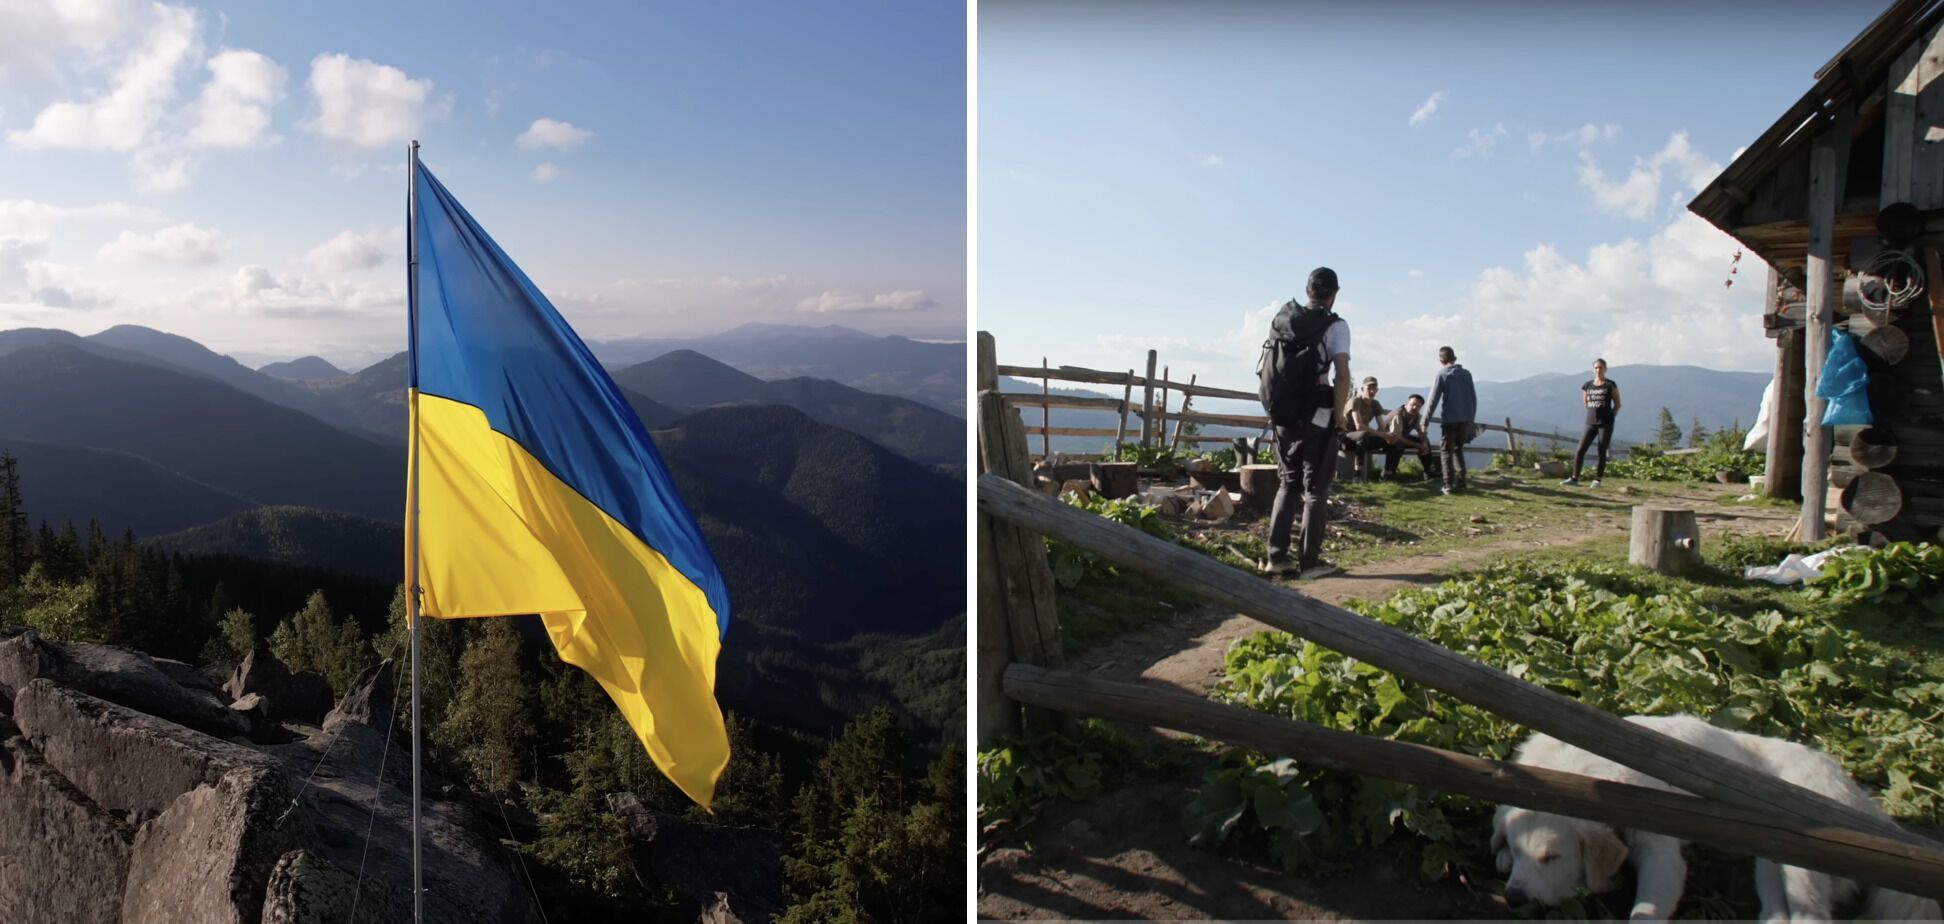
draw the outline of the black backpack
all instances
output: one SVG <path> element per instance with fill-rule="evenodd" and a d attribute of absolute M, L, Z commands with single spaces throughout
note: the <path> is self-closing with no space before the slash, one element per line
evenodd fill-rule
<path fill-rule="evenodd" d="M 1272 423 L 1280 427 L 1299 427 L 1310 422 L 1317 409 L 1333 405 L 1334 391 L 1330 386 L 1317 382 L 1329 367 L 1330 360 L 1323 342 L 1325 333 L 1339 318 L 1327 308 L 1310 308 L 1292 300 L 1284 305 L 1272 322 L 1270 338 L 1265 341 L 1258 366 L 1259 396 Z"/>

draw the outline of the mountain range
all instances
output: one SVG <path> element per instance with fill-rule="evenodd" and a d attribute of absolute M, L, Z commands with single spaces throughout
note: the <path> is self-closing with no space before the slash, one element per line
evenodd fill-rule
<path fill-rule="evenodd" d="M 1616 421 L 1616 443 L 1653 443 L 1658 429 L 1660 408 L 1666 407 L 1685 435 L 1695 420 L 1710 431 L 1754 424 L 1769 374 L 1726 372 L 1691 366 L 1635 364 L 1611 367 L 1610 377 L 1620 387 L 1622 410 Z M 1545 373 L 1508 382 L 1485 381 L 1473 370 L 1481 422 L 1502 423 L 1509 417 L 1514 427 L 1537 432 L 1557 432 L 1568 450 L 1576 445 L 1585 417 L 1579 389 L 1591 373 Z M 1051 411 L 1051 426 L 1114 428 L 1116 413 L 1105 410 L 1056 408 Z M 1112 437 L 1053 437 L 1054 451 L 1098 454 Z M 1192 408 L 1214 413 L 1261 414 L 1260 405 L 1245 401 L 1197 399 Z M 1378 398 L 1386 409 L 1396 408 L 1413 393 L 1429 397 L 1429 386 L 1381 386 Z M 1039 394 L 1040 383 L 1007 377 L 1000 381 L 1003 392 Z M 1040 419 L 1037 407 L 1023 409 L 1032 448 L 1037 451 L 1041 441 L 1032 431 Z M 1052 393 L 1099 397 L 1107 391 L 1052 387 Z M 1494 433 L 1483 438 L 1488 445 L 1502 445 L 1503 436 Z M 1129 424 L 1134 439 L 1139 437 L 1139 419 L 1130 415 Z M 1230 428 L 1204 427 L 1204 433 L 1228 432 Z M 1178 395 L 1169 404 L 1178 408 Z"/>
<path fill-rule="evenodd" d="M 878 337 L 835 325 L 812 327 L 752 323 L 718 334 L 691 339 L 641 338 L 591 342 L 589 348 L 611 370 L 635 365 L 683 348 L 701 353 L 758 378 L 769 380 L 809 377 L 828 379 L 866 392 L 903 396 L 964 417 L 966 404 L 965 343 L 930 343 L 897 336 Z"/>
<path fill-rule="evenodd" d="M 648 427 L 727 578 L 734 616 L 720 674 L 725 703 L 751 716 L 821 734 L 838 728 L 859 709 L 963 682 L 964 536 L 963 420 L 924 404 L 815 380 L 767 382 L 690 351 L 624 369 L 620 377 L 669 392 L 654 397 L 624 386 L 624 393 Z M 223 360 L 191 341 L 137 328 L 91 339 L 56 331 L 0 331 L 0 449 L 17 455 L 30 523 L 99 520 L 111 536 L 129 528 L 162 549 L 213 563 L 243 558 L 332 569 L 392 585 L 402 576 L 404 361 L 401 355 L 350 375 L 295 384 Z M 337 410 L 337 422 L 302 412 L 261 394 L 292 388 Z M 925 721 L 949 724 L 964 719 L 925 694 Z M 862 637 L 883 638 L 884 657 L 863 663 L 856 647 Z M 841 419 L 864 434 L 816 418 Z"/>

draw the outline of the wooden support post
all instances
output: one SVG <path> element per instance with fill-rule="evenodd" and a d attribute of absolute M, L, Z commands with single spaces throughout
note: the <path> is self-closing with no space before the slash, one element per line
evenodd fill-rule
<path fill-rule="evenodd" d="M 980 330 L 977 334 L 977 378 L 975 392 L 998 391 L 998 382 L 996 352 L 996 341 L 991 333 Z"/>
<path fill-rule="evenodd" d="M 1805 336 L 1801 329 L 1782 331 L 1777 341 L 1777 370 L 1772 393 L 1765 466 L 1765 492 L 1769 498 L 1799 502 L 1802 498 L 1801 467 L 1804 447 L 1803 430 L 1806 407 L 1803 383 L 1806 361 L 1804 357 Z"/>
<path fill-rule="evenodd" d="M 1934 337 L 1934 343 L 1940 365 L 1940 370 L 1944 372 L 1944 275 L 1941 275 L 1939 256 L 1936 249 L 1927 247 L 1925 251 L 1925 262 L 1927 286 L 1927 301 L 1931 311 L 1931 321 Z"/>
<path fill-rule="evenodd" d="M 1307 765 L 1387 779 L 1431 790 L 1465 794 L 1480 799 L 1670 835 L 1917 894 L 1933 894 L 1944 871 L 1944 851 L 1914 847 L 1882 837 L 1830 829 L 1801 830 L 1767 811 L 1739 807 L 1656 788 L 1629 785 L 1326 728 L 1249 710 L 1166 689 L 1020 665 L 1007 669 L 1004 689 L 1020 700 L 1074 713 L 1175 730 L 1253 748 L 1267 754 L 1296 756 Z"/>
<path fill-rule="evenodd" d="M 1884 817 L 1861 811 L 1695 746 L 1663 736 L 1554 691 L 1535 685 L 1444 647 L 1234 569 L 1203 554 L 1043 496 L 989 473 L 977 479 L 978 511 L 1058 539 L 1270 625 L 1464 701 L 1695 794 L 1762 812 L 1789 823 L 1833 826 L 1871 833 L 1933 851 L 1940 846 Z"/>
<path fill-rule="evenodd" d="M 1159 414 L 1156 420 L 1155 441 L 1157 448 L 1165 448 L 1167 442 L 1168 432 L 1167 428 L 1169 399 L 1170 371 L 1167 366 L 1163 366 L 1160 379 L 1161 385 L 1159 396 Z"/>
<path fill-rule="evenodd" d="M 978 518 L 980 585 L 978 617 L 982 624 L 980 646 L 1003 646 L 1004 650 L 994 661 L 1001 663 L 1020 662 L 1054 667 L 1061 662 L 1061 643 L 1051 570 L 1040 534 L 982 513 Z M 1027 436 L 1019 414 L 1000 392 L 988 391 L 978 395 L 981 470 L 988 477 L 1001 478 L 1023 490 L 1031 490 L 1036 482 L 1027 455 Z M 1020 727 L 1014 707 L 1000 702 L 992 723 L 980 717 L 981 743 Z M 1029 710 L 1024 717 L 1026 727 L 1043 729 L 1058 728 L 1065 720 L 1048 711 Z M 981 669 L 978 676 L 980 709 L 1003 697 L 994 693 L 994 676 Z"/>
<path fill-rule="evenodd" d="M 1042 403 L 1042 425 L 1041 429 L 1042 441 L 1042 458 L 1050 462 L 1052 458 L 1050 447 L 1050 404 Z M 1047 358 L 1043 356 L 1042 361 L 1042 399 L 1050 397 L 1050 378 L 1048 377 L 1049 367 Z"/>
<path fill-rule="evenodd" d="M 1808 222 L 1809 237 L 1806 267 L 1807 330 L 1804 385 L 1807 410 L 1804 432 L 1804 453 L 1802 473 L 1802 537 L 1805 542 L 1818 542 L 1825 538 L 1825 496 L 1833 436 L 1821 423 L 1827 402 L 1815 394 L 1828 349 L 1837 287 L 1832 260 L 1835 214 L 1842 197 L 1854 103 L 1841 104 L 1834 119 L 1821 126 L 1810 147 Z"/>
<path fill-rule="evenodd" d="M 1631 564 L 1663 574 L 1682 575 L 1698 569 L 1702 561 L 1699 530 L 1692 510 L 1653 506 L 1637 506 L 1632 509 L 1629 560 Z"/>
<path fill-rule="evenodd" d="M 1147 360 L 1142 421 L 1142 446 L 1147 448 L 1153 435 L 1154 414 L 1154 384 L 1158 358 L 1157 350 L 1149 350 Z"/>
<path fill-rule="evenodd" d="M 1518 449 L 1516 435 L 1511 421 L 1508 416 L 1504 421 L 1507 438 L 1507 448 L 1509 452 L 1517 454 Z"/>
<path fill-rule="evenodd" d="M 1134 370 L 1128 370 L 1123 396 L 1119 410 L 1119 418 L 1113 451 L 1113 457 L 1115 461 L 1120 461 L 1122 454 L 1122 446 L 1125 440 L 1127 418 L 1130 411 L 1131 392 L 1135 379 Z"/>
<path fill-rule="evenodd" d="M 1172 450 L 1179 446 L 1183 434 L 1182 430 L 1187 421 L 1177 418 L 1173 437 L 1168 447 Z M 1189 412 L 1189 408 L 1193 395 L 1188 391 L 1184 390 L 1182 403 L 1179 410 L 1180 414 L 1185 415 Z M 1191 379 L 1189 384 L 1191 388 L 1196 383 L 1197 375 L 1191 373 Z"/>

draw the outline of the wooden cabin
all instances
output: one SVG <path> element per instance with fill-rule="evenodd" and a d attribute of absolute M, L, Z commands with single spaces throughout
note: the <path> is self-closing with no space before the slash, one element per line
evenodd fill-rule
<path fill-rule="evenodd" d="M 1870 542 L 1944 539 L 1944 255 L 1944 1 L 1899 0 L 1817 72 L 1813 87 L 1688 204 L 1690 210 L 1737 239 L 1771 268 L 1763 329 L 1776 344 L 1776 386 L 1771 404 L 1766 489 L 1771 496 L 1802 500 L 1804 539 L 1821 539 L 1830 527 Z M 1875 423 L 1869 427 L 1822 427 L 1824 401 L 1814 396 L 1833 329 L 1856 335 L 1871 376 L 1868 400 Z"/>

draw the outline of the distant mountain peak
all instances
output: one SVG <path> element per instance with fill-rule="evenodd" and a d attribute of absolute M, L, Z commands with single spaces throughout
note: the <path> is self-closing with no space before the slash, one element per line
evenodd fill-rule
<path fill-rule="evenodd" d="M 260 367 L 257 371 L 273 377 L 290 381 L 311 381 L 344 377 L 348 374 L 320 357 L 311 355 L 288 361 L 272 363 Z"/>

